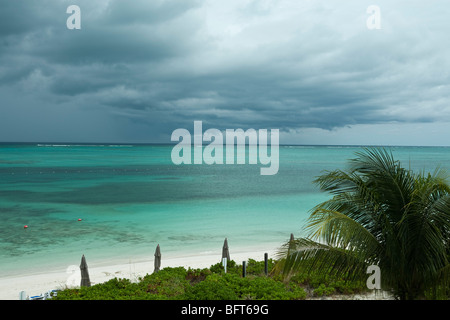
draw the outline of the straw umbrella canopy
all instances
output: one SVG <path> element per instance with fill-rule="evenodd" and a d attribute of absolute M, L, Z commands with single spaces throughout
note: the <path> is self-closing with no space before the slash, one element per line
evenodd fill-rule
<path fill-rule="evenodd" d="M 81 261 L 80 267 L 81 273 L 81 287 L 90 287 L 91 285 L 90 279 L 89 276 L 88 268 L 85 257 L 83 254 Z"/>
<path fill-rule="evenodd" d="M 289 245 L 289 249 L 291 249 L 294 245 L 295 247 L 295 239 L 293 233 L 291 233 L 290 236 Z"/>
<path fill-rule="evenodd" d="M 227 238 L 225 238 L 225 239 L 222 251 L 222 259 L 225 258 L 228 260 L 226 261 L 230 261 L 229 247 L 228 246 Z"/>
<path fill-rule="evenodd" d="M 154 256 L 155 256 L 154 265 L 154 272 L 158 272 L 160 270 L 161 264 L 161 256 L 160 247 L 158 243 Z"/>

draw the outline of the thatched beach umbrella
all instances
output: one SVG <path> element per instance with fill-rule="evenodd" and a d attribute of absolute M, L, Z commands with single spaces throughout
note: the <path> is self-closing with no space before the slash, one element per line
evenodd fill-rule
<path fill-rule="evenodd" d="M 90 279 L 89 276 L 88 268 L 85 257 L 83 254 L 80 266 L 81 274 L 81 284 L 79 285 L 86 287 L 90 287 L 91 285 Z"/>
<path fill-rule="evenodd" d="M 227 258 L 227 261 L 230 261 L 229 247 L 228 246 L 227 238 L 225 238 L 225 239 L 222 251 L 222 261 L 223 259 L 223 258 Z"/>
<path fill-rule="evenodd" d="M 154 272 L 158 272 L 160 270 L 161 264 L 161 256 L 160 247 L 158 243 L 154 256 L 155 256 L 154 265 Z"/>

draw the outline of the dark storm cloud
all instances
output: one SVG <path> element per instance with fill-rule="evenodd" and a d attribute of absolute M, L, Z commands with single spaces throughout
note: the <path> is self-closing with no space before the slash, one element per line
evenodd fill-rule
<path fill-rule="evenodd" d="M 197 0 L 182 0 L 162 1 L 158 0 L 154 1 L 142 0 L 135 0 L 131 3 L 128 1 L 114 0 L 109 2 L 102 16 L 99 20 L 100 23 L 125 25 L 125 26 L 132 25 L 155 25 L 167 22 L 182 15 L 187 11 L 201 5 L 201 1 Z"/>
<path fill-rule="evenodd" d="M 45 10 L 41 10 L 46 7 L 47 1 L 13 1 L 1 0 L 0 21 L 0 35 L 2 36 L 2 40 L 5 41 L 4 37 L 11 36 L 15 37 L 24 35 L 35 30 L 38 24 L 40 28 L 48 24 L 52 19 L 52 14 L 48 14 L 53 9 Z"/>
<path fill-rule="evenodd" d="M 432 6 L 418 1 L 378 2 L 382 16 L 382 30 L 368 30 L 366 26 L 366 8 L 373 3 L 350 0 L 337 4 L 326 1 L 307 2 L 258 0 L 234 1 L 166 0 L 140 1 L 22 1 L 0 0 L 0 91 L 3 101 L 2 111 L 9 114 L 1 120 L 0 140 L 11 140 L 24 134 L 19 131 L 27 115 L 60 124 L 51 128 L 34 127 L 46 137 L 61 131 L 62 139 L 77 140 L 80 136 L 79 127 L 86 128 L 83 137 L 93 134 L 91 140 L 106 139 L 115 140 L 150 141 L 168 142 L 167 138 L 174 129 L 180 127 L 191 128 L 194 120 L 202 120 L 205 126 L 219 128 L 278 128 L 285 132 L 302 128 L 320 128 L 328 130 L 357 125 L 450 121 L 449 91 L 449 41 L 446 32 L 449 26 L 443 8 L 449 7 L 445 1 L 434 1 Z M 66 9 L 71 3 L 81 7 L 82 30 L 67 30 L 66 25 Z"/>

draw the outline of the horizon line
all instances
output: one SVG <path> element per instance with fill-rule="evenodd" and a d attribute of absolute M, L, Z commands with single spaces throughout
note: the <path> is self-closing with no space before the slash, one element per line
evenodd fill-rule
<path fill-rule="evenodd" d="M 20 141 L 0 141 L 0 145 L 33 145 L 40 146 L 38 145 L 47 146 L 73 146 L 78 145 L 80 146 L 85 145 L 106 146 L 104 145 L 110 146 L 114 145 L 118 146 L 123 145 L 129 146 L 136 145 L 162 145 L 173 146 L 177 145 L 177 142 L 77 142 L 41 141 L 37 142 L 31 141 L 26 142 Z M 445 148 L 450 147 L 450 145 L 400 145 L 378 144 L 297 144 L 289 143 L 285 144 L 279 143 L 279 146 L 295 146 L 318 147 L 385 147 L 440 147 Z M 251 144 L 245 143 L 245 147 L 246 146 Z"/>

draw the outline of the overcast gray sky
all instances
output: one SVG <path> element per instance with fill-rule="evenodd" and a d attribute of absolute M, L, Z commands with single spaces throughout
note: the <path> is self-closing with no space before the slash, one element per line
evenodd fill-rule
<path fill-rule="evenodd" d="M 0 0 L 0 141 L 170 143 L 170 134 L 177 128 L 185 128 L 192 132 L 194 119 L 203 121 L 203 128 L 232 129 L 280 129 L 280 144 L 450 145 L 450 2 L 445 0 L 366 1 L 362 0 L 174 0 L 88 0 L 84 1 L 38 0 Z M 68 5 L 77 4 L 81 10 L 81 30 L 69 30 L 66 25 Z M 366 22 L 372 16 L 366 10 L 371 4 L 380 7 L 381 29 L 368 29 Z"/>

